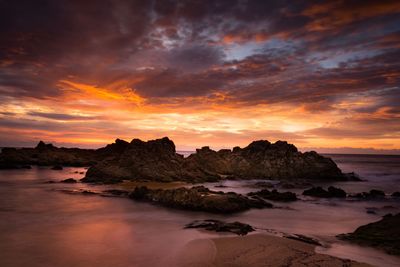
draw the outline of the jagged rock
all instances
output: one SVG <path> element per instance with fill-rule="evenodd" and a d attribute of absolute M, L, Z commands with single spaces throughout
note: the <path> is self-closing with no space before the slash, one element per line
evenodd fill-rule
<path fill-rule="evenodd" d="M 380 190 L 373 189 L 368 192 L 364 192 L 355 194 L 350 196 L 350 197 L 362 199 L 378 199 L 386 197 L 384 192 Z"/>
<path fill-rule="evenodd" d="M 59 182 L 64 183 L 76 183 L 78 182 L 74 179 L 72 178 L 68 178 Z"/>
<path fill-rule="evenodd" d="M 379 221 L 362 226 L 358 227 L 353 233 L 339 235 L 338 237 L 341 239 L 346 240 L 362 245 L 366 245 L 385 250 L 388 254 L 400 255 L 400 213 L 396 215 L 389 214 L 385 216 Z"/>
<path fill-rule="evenodd" d="M 289 192 L 279 192 L 276 190 L 268 191 L 270 190 L 265 189 L 258 191 L 249 193 L 248 196 L 256 196 L 264 198 L 269 200 L 286 202 L 295 201 L 297 200 L 297 197 L 295 193 Z"/>
<path fill-rule="evenodd" d="M 344 190 L 331 186 L 327 189 L 329 190 L 326 190 L 321 187 L 313 187 L 303 192 L 303 195 L 316 197 L 325 198 L 345 198 L 347 194 L 346 193 Z"/>
<path fill-rule="evenodd" d="M 204 182 L 215 182 L 224 179 L 294 179 L 298 178 L 305 179 L 341 180 L 346 180 L 345 176 L 331 159 L 322 156 L 314 152 L 300 153 L 295 146 L 282 141 L 272 144 L 267 141 L 256 141 L 244 148 L 235 147 L 232 151 L 228 149 L 215 151 L 205 146 L 186 158 L 176 153 L 174 143 L 166 137 L 165 138 L 144 142 L 135 138 L 129 143 L 119 140 L 98 151 L 108 155 L 102 161 L 89 168 L 83 181 L 88 182 L 113 183 L 125 180 L 147 180 L 167 182 L 171 181 Z"/>
<path fill-rule="evenodd" d="M 255 199 L 231 192 L 227 193 L 212 191 L 203 186 L 198 186 L 190 188 L 181 188 L 164 190 L 162 189 L 150 189 L 144 186 L 136 187 L 129 195 L 130 198 L 136 200 L 149 202 L 172 208 L 185 209 L 193 211 L 203 211 L 215 213 L 231 213 L 243 211 L 252 208 L 271 208 L 273 205 L 260 199 Z"/>
<path fill-rule="evenodd" d="M 175 146 L 173 142 L 167 138 L 144 142 L 138 139 L 134 139 L 130 144 L 122 143 L 118 146 L 116 141 L 115 148 L 119 153 L 111 153 L 109 157 L 88 169 L 82 182 L 95 182 L 112 183 L 119 182 L 123 180 L 149 180 L 167 182 L 179 180 L 185 181 L 186 180 L 198 181 L 195 172 L 189 176 L 182 168 L 183 158 L 175 152 Z M 216 181 L 216 179 L 208 179 L 212 181 Z M 123 152 L 120 151 L 124 147 Z"/>
<path fill-rule="evenodd" d="M 91 166 L 82 181 L 86 182 L 107 183 L 116 183 L 126 180 L 144 180 L 168 182 L 172 181 L 201 182 L 215 182 L 225 179 L 271 179 L 286 180 L 295 179 L 345 180 L 349 179 L 336 165 L 331 159 L 322 156 L 313 151 L 304 153 L 299 152 L 295 146 L 283 141 L 272 143 L 262 140 L 253 142 L 244 148 L 236 147 L 232 150 L 226 149 L 215 151 L 207 147 L 200 148 L 193 154 L 186 158 L 176 153 L 174 144 L 169 138 L 165 138 L 144 142 L 138 139 L 134 139 L 129 143 L 118 138 L 114 143 L 96 150 L 71 148 L 59 148 L 41 141 L 35 148 L 25 148 L 21 149 L 9 148 L 3 148 L 0 157 L 0 168 L 16 168 L 23 165 L 38 165 L 53 166 L 57 165 L 68 166 Z"/>
<path fill-rule="evenodd" d="M 202 228 L 209 231 L 222 232 L 229 232 L 234 233 L 238 235 L 245 235 L 249 233 L 250 232 L 255 231 L 253 227 L 247 224 L 242 223 L 238 222 L 227 223 L 222 221 L 216 220 L 197 220 L 193 222 L 186 225 L 185 228 Z"/>

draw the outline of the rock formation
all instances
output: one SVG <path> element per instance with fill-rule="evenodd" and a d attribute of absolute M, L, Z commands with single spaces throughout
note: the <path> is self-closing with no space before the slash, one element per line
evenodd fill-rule
<path fill-rule="evenodd" d="M 366 200 L 370 199 L 374 199 L 385 198 L 385 193 L 383 191 L 375 189 L 373 189 L 368 192 L 364 192 L 355 194 L 350 196 L 350 197 L 362 199 L 366 199 Z"/>
<path fill-rule="evenodd" d="M 267 141 L 256 141 L 244 148 L 236 147 L 232 150 L 226 149 L 215 151 L 207 147 L 200 148 L 193 154 L 186 158 L 176 153 L 174 144 L 169 138 L 165 138 L 144 142 L 135 138 L 130 143 L 116 139 L 115 143 L 97 151 L 97 153 L 107 153 L 107 156 L 103 156 L 101 161 L 89 168 L 83 181 L 90 182 L 111 183 L 126 180 L 147 180 L 168 182 L 177 180 L 195 183 L 199 182 L 218 181 L 222 179 L 299 179 L 344 180 L 348 179 L 331 159 L 322 156 L 314 152 L 300 153 L 295 146 L 282 141 L 272 144 Z"/>
<path fill-rule="evenodd" d="M 353 233 L 340 235 L 338 236 L 339 238 L 363 245 L 367 245 L 385 250 L 388 254 L 400 255 L 400 213 L 396 215 L 389 214 L 383 217 L 380 221 L 361 226 L 354 231 Z"/>
<path fill-rule="evenodd" d="M 21 168 L 28 165 L 57 166 L 59 170 L 61 166 L 90 166 L 99 159 L 96 155 L 96 150 L 73 148 L 58 148 L 50 144 L 46 144 L 41 140 L 35 148 L 23 148 L 19 149 L 13 148 L 3 148 L 0 157 L 0 169 L 8 169 Z"/>
<path fill-rule="evenodd" d="M 243 211 L 253 208 L 271 208 L 273 205 L 260 199 L 255 199 L 231 192 L 227 193 L 212 191 L 203 186 L 198 186 L 190 188 L 181 188 L 164 190 L 162 189 L 150 189 L 144 186 L 136 187 L 129 195 L 130 198 L 138 201 L 143 201 L 161 205 L 163 206 L 194 211 L 202 211 L 216 213 L 231 213 Z"/>
<path fill-rule="evenodd" d="M 326 190 L 321 187 L 313 187 L 303 192 L 303 195 L 316 197 L 325 198 L 345 198 L 347 195 L 347 193 L 343 190 L 342 189 L 331 186 L 327 188 L 329 189 L 327 190 Z"/>
<path fill-rule="evenodd" d="M 250 225 L 238 222 L 235 222 L 229 223 L 217 220 L 204 220 L 198 221 L 198 220 L 193 222 L 186 225 L 185 228 L 200 228 L 204 229 L 208 231 L 223 232 L 229 232 L 234 233 L 238 235 L 245 235 L 256 230 Z"/>
<path fill-rule="evenodd" d="M 255 141 L 244 148 L 236 147 L 232 150 L 226 149 L 215 151 L 207 147 L 200 148 L 193 154 L 186 158 L 176 152 L 174 143 L 168 137 L 145 142 L 134 138 L 130 143 L 119 139 L 114 143 L 96 150 L 72 148 L 59 148 L 41 141 L 35 148 L 4 148 L 0 156 L 0 168 L 20 168 L 27 165 L 36 165 L 59 166 L 58 170 L 63 166 L 90 166 L 83 181 L 101 183 L 116 183 L 125 180 L 146 180 L 167 182 L 172 181 L 185 181 L 193 183 L 218 181 L 224 179 L 267 179 L 290 180 L 298 179 L 307 180 L 347 180 L 353 177 L 342 173 L 333 161 L 314 152 L 300 153 L 294 145 L 281 141 L 272 144 L 267 141 Z"/>
<path fill-rule="evenodd" d="M 264 189 L 256 192 L 252 192 L 247 195 L 252 196 L 257 196 L 266 199 L 274 201 L 289 202 L 298 200 L 297 199 L 297 197 L 295 193 L 289 192 L 279 192 L 276 190 L 269 191 L 268 189 Z"/>

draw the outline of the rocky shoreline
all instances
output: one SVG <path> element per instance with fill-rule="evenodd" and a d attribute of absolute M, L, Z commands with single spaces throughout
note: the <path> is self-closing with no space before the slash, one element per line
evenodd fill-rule
<path fill-rule="evenodd" d="M 195 153 L 186 158 L 176 152 L 174 143 L 167 137 L 145 142 L 134 138 L 130 143 L 119 139 L 113 143 L 97 150 L 72 148 L 59 148 L 41 141 L 35 148 L 4 148 L 0 156 L 0 169 L 13 168 L 26 168 L 30 165 L 38 165 L 57 166 L 58 170 L 61 166 L 90 166 L 82 182 L 94 183 L 117 183 L 125 180 L 138 181 L 142 180 L 168 182 L 175 181 L 183 181 L 192 183 L 220 181 L 226 179 L 242 179 L 309 180 L 340 181 L 358 179 L 355 175 L 344 174 L 331 159 L 320 155 L 314 151 L 302 153 L 295 146 L 284 141 L 278 141 L 274 143 L 265 140 L 255 141 L 243 148 L 237 147 L 215 151 L 207 147 L 197 149 Z"/>

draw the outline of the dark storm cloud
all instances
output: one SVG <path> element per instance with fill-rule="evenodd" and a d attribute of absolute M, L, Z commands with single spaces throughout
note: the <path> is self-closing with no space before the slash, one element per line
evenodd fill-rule
<path fill-rule="evenodd" d="M 141 95 L 148 97 L 172 97 L 205 96 L 215 91 L 221 91 L 240 103 L 274 103 L 287 102 L 308 104 L 311 109 L 326 108 L 346 94 L 399 86 L 399 64 L 396 60 L 399 56 L 398 40 L 400 7 L 397 1 L 174 1 L 124 1 L 110 0 L 98 2 L 88 1 L 17 1 L 0 1 L 0 49 L 0 89 L 3 95 L 15 97 L 38 97 L 57 96 L 63 93 L 57 86 L 59 80 L 73 79 L 90 84 L 106 84 L 123 79 Z M 258 49 L 240 59 L 229 59 L 227 45 L 237 42 L 244 50 L 249 41 L 260 43 Z M 274 40 L 280 40 L 280 44 L 272 48 Z M 140 82 L 134 81 L 137 76 L 142 78 Z M 325 65 L 334 65 L 327 69 Z"/>

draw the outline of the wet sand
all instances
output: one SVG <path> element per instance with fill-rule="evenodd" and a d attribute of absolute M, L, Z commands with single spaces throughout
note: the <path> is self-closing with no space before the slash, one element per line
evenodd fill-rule
<path fill-rule="evenodd" d="M 349 260 L 338 258 L 323 254 L 319 254 L 315 252 L 315 246 L 302 242 L 285 238 L 263 234 L 256 234 L 252 235 L 235 237 L 227 237 L 212 239 L 200 239 L 189 242 L 182 253 L 178 256 L 178 266 L 183 267 L 198 267 L 202 266 L 209 267 L 232 267 L 251 266 L 255 267 L 298 266 L 319 266 L 334 267 L 338 266 L 355 267 L 370 266 L 370 265 Z"/>

